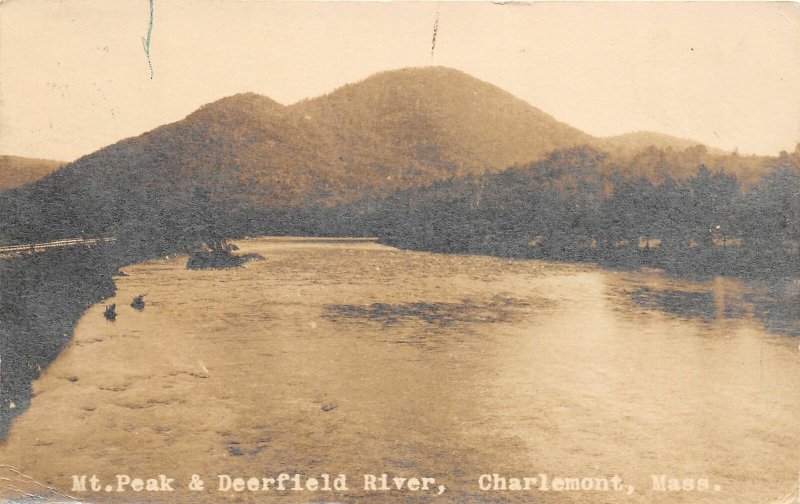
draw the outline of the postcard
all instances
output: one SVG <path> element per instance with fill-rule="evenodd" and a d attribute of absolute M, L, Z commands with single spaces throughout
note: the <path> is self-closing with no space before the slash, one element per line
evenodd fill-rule
<path fill-rule="evenodd" d="M 800 504 L 800 5 L 780 2 L 341 2 L 198 0 L 4 0 L 0 5 L 0 503 L 383 503 Z"/>

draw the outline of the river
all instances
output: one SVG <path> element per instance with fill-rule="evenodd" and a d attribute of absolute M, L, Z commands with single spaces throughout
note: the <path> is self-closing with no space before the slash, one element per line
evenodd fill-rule
<path fill-rule="evenodd" d="M 689 281 L 667 278 L 657 273 L 610 272 L 593 266 L 403 251 L 368 242 L 303 239 L 254 239 L 237 242 L 243 253 L 257 253 L 267 258 L 234 270 L 185 270 L 185 255 L 131 266 L 117 280 L 116 296 L 85 311 L 70 344 L 34 385 L 35 395 L 28 410 L 15 421 L 0 456 L 9 485 L 0 485 L 0 496 L 43 495 L 57 500 L 56 489 L 85 501 L 164 502 L 258 501 L 425 502 L 770 503 L 795 486 L 800 468 L 800 360 L 797 339 L 757 316 L 769 295 L 736 280 Z M 217 492 L 217 475 L 272 477 L 283 472 L 308 476 L 347 474 L 348 492 L 273 491 Z M 622 478 L 623 491 L 483 490 L 478 482 L 485 473 L 509 478 Z M 108 483 L 119 473 L 148 478 L 162 473 L 177 480 L 175 493 L 72 492 L 72 474 L 94 475 Z M 436 478 L 432 491 L 365 491 L 364 474 Z M 708 481 L 708 489 L 664 492 L 653 489 L 652 475 Z M 117 303 L 117 320 L 112 323 L 103 319 L 104 304 Z M 190 491 L 186 484 L 194 473 L 206 483 L 203 491 Z M 147 294 L 141 312 L 128 305 L 138 294 Z"/>

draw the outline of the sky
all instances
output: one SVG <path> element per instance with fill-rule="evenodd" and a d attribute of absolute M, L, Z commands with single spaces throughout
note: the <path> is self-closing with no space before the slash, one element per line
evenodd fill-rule
<path fill-rule="evenodd" d="M 646 130 L 675 135 L 744 154 L 776 154 L 800 143 L 800 4 L 770 2 L 748 3 L 640 3 L 326 2 L 270 2 L 254 0 L 155 0 L 150 48 L 152 79 L 142 40 L 148 33 L 150 0 L 2 0 L 0 7 L 0 153 L 70 161 L 120 140 L 181 119 L 204 104 L 238 92 L 253 91 L 285 104 L 316 96 L 380 71 L 412 66 L 440 65 L 456 68 L 496 85 L 561 120 L 596 136 Z M 433 27 L 438 17 L 436 44 L 432 52 Z"/>

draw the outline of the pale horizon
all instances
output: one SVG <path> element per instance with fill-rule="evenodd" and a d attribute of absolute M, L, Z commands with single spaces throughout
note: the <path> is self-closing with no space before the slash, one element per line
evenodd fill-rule
<path fill-rule="evenodd" d="M 141 38 L 146 35 L 149 16 L 148 1 L 103 2 L 90 0 L 56 3 L 43 0 L 7 1 L 0 5 L 0 154 L 70 161 L 118 141 L 179 120 L 205 104 L 240 92 L 255 92 L 286 105 L 325 94 L 379 72 L 408 67 L 441 66 L 453 68 L 497 86 L 561 121 L 598 137 L 646 131 L 695 140 L 706 145 L 743 154 L 773 155 L 794 149 L 800 137 L 800 5 L 787 3 L 677 3 L 655 4 L 613 3 L 547 3 L 521 4 L 397 2 L 388 3 L 236 2 L 229 1 L 187 2 L 156 0 L 150 53 L 155 77 L 151 80 Z M 433 25 L 439 16 L 435 51 L 431 52 Z"/>

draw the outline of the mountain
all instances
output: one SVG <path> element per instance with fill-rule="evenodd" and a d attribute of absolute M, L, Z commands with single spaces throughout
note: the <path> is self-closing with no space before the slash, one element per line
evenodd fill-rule
<path fill-rule="evenodd" d="M 239 94 L 205 105 L 184 119 L 122 141 L 81 158 L 37 182 L 34 187 L 14 189 L 0 195 L 0 210 L 11 217 L 3 220 L 0 239 L 16 241 L 41 235 L 107 234 L 119 221 L 139 221 L 156 206 L 167 212 L 178 212 L 190 205 L 197 187 L 206 189 L 211 200 L 230 206 L 241 205 L 289 208 L 329 206 L 365 198 L 385 196 L 397 190 L 426 185 L 458 175 L 498 171 L 510 164 L 538 159 L 552 150 L 590 141 L 591 137 L 562 123 L 496 87 L 455 70 L 443 68 L 416 68 L 381 73 L 313 100 L 307 100 L 288 107 L 253 93 Z"/>
<path fill-rule="evenodd" d="M 161 174 L 177 172 L 181 177 L 223 188 L 252 203 L 291 206 L 341 203 L 368 196 L 387 195 L 396 190 L 432 183 L 456 175 L 502 169 L 510 165 L 540 158 L 552 150 L 589 142 L 591 137 L 558 121 L 498 88 L 455 70 L 440 68 L 415 68 L 381 73 L 318 98 L 285 107 L 265 97 L 250 93 L 232 96 L 207 105 L 180 122 L 155 130 L 127 143 L 121 158 L 110 158 L 111 151 L 100 151 L 105 166 L 134 162 L 137 167 Z M 90 158 L 77 164 L 93 165 Z"/>
<path fill-rule="evenodd" d="M 676 137 L 664 134 L 645 131 L 638 131 L 615 136 L 597 138 L 593 141 L 593 145 L 604 150 L 631 153 L 653 146 L 662 149 L 671 149 L 676 151 L 680 151 L 702 145 L 701 143 L 690 139 Z M 707 149 L 712 153 L 716 155 L 723 155 L 727 153 L 720 149 Z"/>
<path fill-rule="evenodd" d="M 0 158 L 0 191 L 23 185 L 41 178 L 46 175 L 56 170 L 66 163 L 58 161 L 22 157 L 16 156 L 2 155 Z"/>
<path fill-rule="evenodd" d="M 436 66 L 383 72 L 320 97 L 285 106 L 261 95 L 246 93 L 227 97 L 206 105 L 179 121 L 119 142 L 81 158 L 29 186 L 15 188 L 0 194 L 0 211 L 5 217 L 0 225 L 0 241 L 12 241 L 114 233 L 122 225 L 178 229 L 197 219 L 198 200 L 241 213 L 260 208 L 307 209 L 387 196 L 399 190 L 428 185 L 457 176 L 478 175 L 541 159 L 553 151 L 583 145 L 594 145 L 602 141 L 561 122 L 495 86 L 456 70 Z"/>
<path fill-rule="evenodd" d="M 405 69 L 377 74 L 359 83 L 347 85 L 327 95 L 293 105 L 291 109 L 335 139 L 340 154 L 350 165 L 395 166 L 406 164 L 449 169 L 462 173 L 479 173 L 487 170 L 496 170 L 541 157 L 554 150 L 589 142 L 590 136 L 555 119 L 529 104 L 494 86 L 456 70 L 434 67 Z"/>

